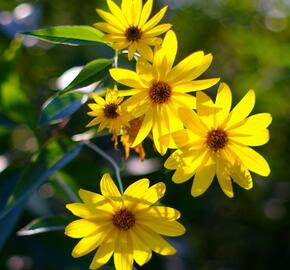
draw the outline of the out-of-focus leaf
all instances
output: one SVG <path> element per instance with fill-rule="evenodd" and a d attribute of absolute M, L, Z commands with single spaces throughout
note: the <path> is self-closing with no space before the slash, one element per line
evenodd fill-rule
<path fill-rule="evenodd" d="M 31 103 L 27 97 L 21 89 L 19 78 L 17 74 L 13 73 L 8 76 L 7 80 L 3 82 L 0 86 L 0 101 L 1 109 L 5 114 L 8 117 L 12 120 L 18 123 L 25 124 L 34 130 L 36 121 L 32 111 Z"/>
<path fill-rule="evenodd" d="M 29 32 L 23 32 L 23 34 L 36 37 L 42 40 L 58 44 L 72 45 L 76 46 L 81 45 L 95 45 L 99 43 L 107 43 L 102 40 L 104 34 L 100 31 L 95 28 L 89 26 L 85 26 L 79 25 L 81 26 L 59 26 L 42 29 L 36 30 Z"/>
<path fill-rule="evenodd" d="M 63 120 L 65 118 L 71 115 L 81 107 L 87 100 L 87 95 L 83 95 L 75 93 L 74 93 L 70 95 L 61 96 L 57 96 L 53 98 L 48 100 L 43 106 L 43 108 L 40 117 L 40 125 L 42 126 L 50 124 L 54 124 L 59 122 Z"/>
<path fill-rule="evenodd" d="M 19 178 L 19 174 L 17 170 L 13 169 L 7 169 L 1 173 L 0 176 L 0 212 L 3 209 L 8 199 L 10 194 L 12 193 Z M 23 209 L 23 207 L 18 207 L 14 212 L 8 213 L 5 217 L 1 218 L 0 219 L 0 228 L 1 232 L 0 237 L 0 249 L 2 248 L 3 244 L 4 244 L 15 227 L 18 220 Z"/>
<path fill-rule="evenodd" d="M 16 123 L 4 115 L 0 113 L 0 125 L 1 127 L 10 128 L 15 128 L 17 125 L 17 123 Z"/>
<path fill-rule="evenodd" d="M 65 227 L 71 220 L 71 219 L 65 216 L 55 216 L 51 217 L 39 218 L 32 221 L 23 228 L 17 232 L 18 237 L 19 236 L 26 236 L 55 231 L 63 231 Z"/>
<path fill-rule="evenodd" d="M 84 87 L 101 80 L 107 75 L 108 71 L 112 64 L 112 60 L 108 59 L 97 59 L 93 61 L 92 61 L 85 66 L 78 75 L 65 89 L 60 92 L 60 94 L 63 94 L 68 92 L 74 89 Z"/>
<path fill-rule="evenodd" d="M 19 205 L 23 205 L 31 195 L 32 193 L 36 191 L 39 186 L 44 183 L 47 179 L 77 156 L 80 152 L 82 148 L 82 145 L 74 143 L 72 141 L 65 139 L 61 139 L 63 140 L 54 141 L 46 145 L 41 151 L 36 159 L 24 172 L 17 184 L 6 205 L 6 206 L 0 215 L 0 225 L 2 219 L 6 217 L 10 212 L 18 208 Z"/>

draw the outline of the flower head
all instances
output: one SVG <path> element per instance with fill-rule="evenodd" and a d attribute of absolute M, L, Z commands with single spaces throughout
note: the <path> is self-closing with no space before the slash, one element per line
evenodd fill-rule
<path fill-rule="evenodd" d="M 216 175 L 220 186 L 225 194 L 230 197 L 233 197 L 232 180 L 245 189 L 249 189 L 253 186 L 251 174 L 249 170 L 263 176 L 268 176 L 270 172 L 269 165 L 263 157 L 248 146 L 258 146 L 267 143 L 269 139 L 269 132 L 267 128 L 270 124 L 272 120 L 271 115 L 267 113 L 256 114 L 248 117 L 254 106 L 255 102 L 255 94 L 251 89 L 230 113 L 232 101 L 231 91 L 225 83 L 221 83 L 220 85 L 215 103 L 204 93 L 198 92 L 196 101 L 197 113 L 185 108 L 180 108 L 179 113 L 187 128 L 176 132 L 171 135 L 180 149 L 176 150 L 168 159 L 165 163 L 166 169 L 176 170 L 172 179 L 175 183 L 182 183 L 194 176 L 192 188 L 191 192 L 193 196 L 198 196 L 204 193 L 208 188 Z M 166 144 L 169 136 L 164 136 L 160 141 Z"/>
<path fill-rule="evenodd" d="M 165 185 L 161 182 L 154 185 L 149 188 L 149 179 L 142 179 L 129 186 L 123 194 L 120 193 L 109 174 L 105 174 L 100 183 L 102 195 L 81 189 L 79 193 L 83 203 L 77 203 L 67 204 L 66 207 L 75 215 L 81 218 L 69 224 L 64 231 L 66 235 L 73 238 L 82 238 L 72 251 L 72 257 L 78 257 L 83 256 L 97 249 L 96 253 L 90 266 L 90 269 L 98 269 L 108 262 L 112 255 L 114 256 L 114 263 L 117 270 L 132 269 L 134 260 L 137 264 L 142 265 L 149 261 L 153 251 L 162 255 L 172 255 L 177 251 L 160 235 L 173 236 L 177 236 L 182 235 L 185 231 L 184 227 L 176 221 L 180 217 L 180 213 L 175 209 L 167 207 L 153 205 L 165 194 Z"/>
<path fill-rule="evenodd" d="M 183 123 L 177 112 L 180 107 L 191 109 L 195 107 L 195 97 L 191 96 L 188 92 L 206 89 L 217 83 L 219 79 L 214 79 L 196 80 L 201 74 L 207 70 L 212 61 L 212 54 L 204 55 L 204 52 L 195 52 L 173 67 L 177 51 L 177 39 L 175 33 L 170 30 L 166 35 L 161 48 L 157 50 L 154 56 L 152 65 L 142 57 L 137 61 L 137 68 L 136 72 L 120 68 L 114 68 L 110 70 L 111 76 L 118 82 L 132 88 L 131 90 L 125 91 L 120 91 L 120 95 L 124 95 L 132 96 L 123 103 L 135 117 L 145 116 L 140 129 L 131 147 L 133 147 L 141 143 L 147 136 L 152 129 L 153 140 L 157 150 L 162 154 L 165 154 L 169 146 L 175 145 L 172 139 L 168 145 L 160 145 L 159 138 L 163 135 L 183 128 Z"/>
<path fill-rule="evenodd" d="M 112 0 L 106 0 L 111 13 L 106 12 L 102 10 L 97 9 L 98 14 L 107 22 L 99 22 L 95 24 L 96 28 L 108 34 L 103 37 L 106 40 L 113 43 L 113 49 L 120 50 L 128 48 L 128 57 L 130 61 L 133 57 L 135 52 L 137 51 L 147 59 L 151 61 L 153 57 L 153 53 L 150 46 L 155 46 L 161 44 L 161 39 L 157 37 L 171 28 L 171 24 L 165 24 L 157 25 L 164 16 L 167 10 L 166 6 L 158 12 L 154 17 L 148 20 L 152 10 L 153 0 L 148 0 L 144 6 L 142 6 L 142 0 L 122 0 L 121 8 L 116 5 Z"/>
<path fill-rule="evenodd" d="M 92 111 L 88 112 L 88 115 L 95 118 L 86 126 L 91 127 L 99 124 L 98 132 L 102 131 L 104 128 L 108 128 L 110 133 L 112 133 L 116 144 L 117 135 L 119 135 L 122 127 L 128 126 L 128 123 L 130 119 L 130 114 L 120 105 L 123 99 L 123 98 L 118 96 L 118 90 L 116 87 L 113 89 L 108 89 L 106 95 L 105 99 L 104 99 L 96 94 L 93 94 L 92 96 L 95 102 L 88 105 Z"/>

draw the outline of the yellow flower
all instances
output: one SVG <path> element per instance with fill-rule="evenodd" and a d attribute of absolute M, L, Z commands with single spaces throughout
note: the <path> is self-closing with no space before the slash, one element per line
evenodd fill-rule
<path fill-rule="evenodd" d="M 118 68 L 114 68 L 110 70 L 111 76 L 118 82 L 134 89 L 125 91 L 120 91 L 120 95 L 134 95 L 124 102 L 124 106 L 136 117 L 145 116 L 144 120 L 135 140 L 132 145 L 133 147 L 141 143 L 147 136 L 152 129 L 154 143 L 159 153 L 165 154 L 169 146 L 174 144 L 172 140 L 166 145 L 161 145 L 159 139 L 161 136 L 183 128 L 183 124 L 177 113 L 179 107 L 191 109 L 195 107 L 195 97 L 186 93 L 208 88 L 217 83 L 219 79 L 194 80 L 208 69 L 212 61 L 212 54 L 205 55 L 200 51 L 192 54 L 186 58 L 174 67 L 173 66 L 177 51 L 177 39 L 175 33 L 170 30 L 166 35 L 161 47 L 154 55 L 153 64 L 151 64 L 141 57 L 137 62 L 137 71 L 135 72 L 126 69 Z"/>
<path fill-rule="evenodd" d="M 113 49 L 120 50 L 128 48 L 128 57 L 130 61 L 133 57 L 135 52 L 137 51 L 147 59 L 151 61 L 153 57 L 153 53 L 150 46 L 155 46 L 161 44 L 161 39 L 157 37 L 171 28 L 171 24 L 163 24 L 156 26 L 164 16 L 167 10 L 166 6 L 158 12 L 155 16 L 148 21 L 152 10 L 153 0 L 148 0 L 142 8 L 142 0 L 122 0 L 121 9 L 111 0 L 106 1 L 111 13 L 106 12 L 102 10 L 97 9 L 97 13 L 107 22 L 100 22 L 95 24 L 96 28 L 107 33 L 104 37 L 105 40 L 113 43 Z"/>
<path fill-rule="evenodd" d="M 184 234 L 185 229 L 181 224 L 176 221 L 180 216 L 180 212 L 172 208 L 161 206 L 152 206 L 165 194 L 165 185 L 161 182 L 154 185 L 149 188 L 149 179 L 142 179 L 129 186 L 123 194 L 120 193 L 109 174 L 105 174 L 100 183 L 102 195 L 80 189 L 79 194 L 84 203 L 77 203 L 67 204 L 66 207 L 75 215 L 81 218 L 69 224 L 64 231 L 66 235 L 73 238 L 82 238 L 72 251 L 72 257 L 81 257 L 97 249 L 94 257 L 90 265 L 90 269 L 98 269 L 108 262 L 112 255 L 114 256 L 114 263 L 117 270 L 132 270 L 134 259 L 140 267 L 150 260 L 153 251 L 162 255 L 172 255 L 177 251 L 160 235 L 173 236 L 178 236 Z"/>
<path fill-rule="evenodd" d="M 106 95 L 105 100 L 101 97 L 94 93 L 92 96 L 95 102 L 88 104 L 89 108 L 93 111 L 88 112 L 88 115 L 95 118 L 86 126 L 91 127 L 99 124 L 98 132 L 102 131 L 104 128 L 108 128 L 109 132 L 113 134 L 113 138 L 115 142 L 115 147 L 117 143 L 117 135 L 119 135 L 121 131 L 121 128 L 129 125 L 130 116 L 124 108 L 120 105 L 123 99 L 123 98 L 118 96 L 118 90 L 116 87 L 113 89 L 108 89 Z"/>
<path fill-rule="evenodd" d="M 221 83 L 218 92 L 215 103 L 204 93 L 198 92 L 196 101 L 197 109 L 197 113 L 183 107 L 179 111 L 180 116 L 183 120 L 187 129 L 176 132 L 172 135 L 179 149 L 172 154 L 165 163 L 166 168 L 172 170 L 176 170 L 172 179 L 175 183 L 182 183 L 194 176 L 191 194 L 194 196 L 198 196 L 204 193 L 208 188 L 216 175 L 220 186 L 224 193 L 229 197 L 233 197 L 232 180 L 245 189 L 251 189 L 253 185 L 250 171 L 254 172 L 262 176 L 268 176 L 270 172 L 269 166 L 266 160 L 249 146 L 258 146 L 267 143 L 269 139 L 269 132 L 267 128 L 270 124 L 272 120 L 271 115 L 267 113 L 256 114 L 248 117 L 254 106 L 255 102 L 255 93 L 251 89 L 245 96 L 234 108 L 230 113 L 232 98 L 230 89 L 225 83 Z M 165 136 L 160 140 L 165 142 L 169 139 Z"/>

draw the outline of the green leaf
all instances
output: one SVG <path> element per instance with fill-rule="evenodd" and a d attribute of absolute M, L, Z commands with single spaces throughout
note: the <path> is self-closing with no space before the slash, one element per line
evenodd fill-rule
<path fill-rule="evenodd" d="M 23 228 L 18 231 L 17 234 L 19 236 L 27 236 L 32 235 L 49 232 L 56 231 L 63 231 L 66 225 L 70 222 L 71 222 L 71 219 L 65 216 L 55 216 L 51 217 L 39 218 L 32 221 Z"/>
<path fill-rule="evenodd" d="M 104 34 L 100 31 L 95 28 L 89 26 L 85 26 L 79 25 L 81 26 L 59 26 L 42 29 L 36 30 L 29 32 L 23 32 L 22 34 L 26 35 L 33 36 L 42 40 L 58 44 L 72 45 L 76 46 L 81 45 L 95 45 L 99 43 L 107 43 L 101 39 Z"/>
<path fill-rule="evenodd" d="M 74 93 L 70 95 L 61 96 L 57 96 L 53 98 L 48 100 L 44 105 L 40 116 L 40 125 L 43 126 L 50 124 L 54 124 L 59 122 L 63 120 L 65 118 L 71 115 L 81 107 L 87 100 L 87 96 L 75 93 Z"/>
<path fill-rule="evenodd" d="M 60 92 L 60 94 L 63 94 L 75 89 L 87 86 L 91 84 L 99 81 L 103 79 L 107 75 L 108 71 L 112 64 L 112 60 L 108 59 L 96 59 L 96 60 L 89 62 L 81 71 L 78 75 L 65 89 Z"/>
<path fill-rule="evenodd" d="M 37 129 L 36 128 L 36 119 L 33 113 L 33 108 L 29 99 L 25 94 L 21 88 L 19 77 L 16 73 L 11 73 L 7 78 L 0 86 L 0 101 L 1 109 L 6 116 L 12 120 L 16 122 L 21 124 L 25 124 L 33 130 Z"/>
<path fill-rule="evenodd" d="M 20 205 L 24 205 L 33 192 L 51 176 L 57 171 L 63 167 L 76 157 L 80 152 L 82 148 L 82 144 L 77 144 L 67 139 L 63 139 L 56 141 L 54 141 L 44 146 L 36 159 L 24 172 L 20 178 L 4 209 L 0 215 L 0 220 L 3 218 Z M 1 224 L 0 227 L 1 230 Z"/>

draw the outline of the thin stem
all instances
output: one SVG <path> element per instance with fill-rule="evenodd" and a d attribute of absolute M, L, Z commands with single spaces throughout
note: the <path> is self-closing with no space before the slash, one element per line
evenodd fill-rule
<path fill-rule="evenodd" d="M 80 201 L 78 197 L 75 194 L 70 188 L 59 175 L 55 174 L 55 177 L 56 181 L 63 190 L 71 200 L 75 202 L 79 202 Z"/>
<path fill-rule="evenodd" d="M 119 51 L 117 50 L 116 49 L 115 53 L 113 67 L 118 68 L 118 61 Z"/>
<path fill-rule="evenodd" d="M 96 145 L 92 143 L 93 142 L 86 140 L 88 141 L 84 141 L 84 144 L 88 146 L 89 148 L 97 153 L 108 161 L 113 167 L 115 171 L 116 176 L 121 193 L 125 192 L 124 191 L 124 190 L 121 178 L 120 171 L 119 167 L 115 161 L 100 148 Z"/>

